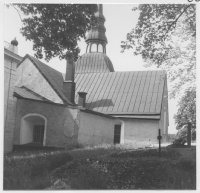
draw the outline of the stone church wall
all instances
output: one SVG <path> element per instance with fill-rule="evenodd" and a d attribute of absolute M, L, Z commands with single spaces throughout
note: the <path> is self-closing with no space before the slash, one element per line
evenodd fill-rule
<path fill-rule="evenodd" d="M 16 123 L 14 139 L 14 145 L 19 145 L 20 143 L 20 133 L 21 121 L 23 117 L 29 114 L 38 114 L 43 116 L 47 119 L 46 142 L 46 146 L 61 147 L 70 148 L 75 147 L 77 146 L 78 136 L 78 131 L 79 125 L 78 114 L 79 110 L 75 109 L 71 109 L 64 106 L 52 104 L 30 100 L 21 99 L 17 99 L 17 108 Z"/>

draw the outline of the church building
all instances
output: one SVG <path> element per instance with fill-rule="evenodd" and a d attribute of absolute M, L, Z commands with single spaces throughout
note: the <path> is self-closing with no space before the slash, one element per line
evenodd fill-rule
<path fill-rule="evenodd" d="M 88 33 L 86 39 L 86 53 L 81 56 L 76 63 L 72 60 L 68 60 L 66 66 L 66 73 L 59 72 L 31 56 L 27 54 L 24 58 L 20 58 L 17 54 L 16 66 L 14 70 L 11 74 L 15 77 L 12 81 L 9 97 L 7 94 L 4 103 L 13 106 L 12 127 L 7 127 L 9 116 L 4 116 L 5 123 L 4 148 L 5 151 L 11 151 L 13 145 L 34 145 L 55 147 L 72 148 L 87 146 L 93 146 L 103 144 L 131 144 L 134 148 L 134 144 L 142 144 L 146 146 L 158 143 L 157 137 L 159 128 L 161 129 L 162 141 L 166 141 L 168 130 L 169 121 L 168 112 L 168 102 L 167 77 L 165 71 L 136 71 L 116 72 L 111 61 L 107 55 L 106 51 L 107 39 L 105 34 L 106 30 L 104 26 L 105 18 L 103 15 L 103 5 L 98 5 L 98 11 L 95 15 L 99 21 L 99 25 L 91 29 Z M 4 48 L 4 53 L 8 52 L 14 55 L 8 48 Z M 5 55 L 5 69 L 8 63 Z M 13 45 L 16 49 L 17 45 L 15 41 Z M 5 94 L 7 86 L 5 80 Z M 13 102 L 8 102 L 11 98 Z"/>

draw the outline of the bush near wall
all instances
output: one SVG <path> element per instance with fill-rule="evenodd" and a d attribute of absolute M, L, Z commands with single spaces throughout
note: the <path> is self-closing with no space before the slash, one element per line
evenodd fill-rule
<path fill-rule="evenodd" d="M 33 155 L 33 154 L 25 157 L 19 156 L 15 156 L 11 157 L 5 156 L 4 159 L 4 182 L 3 184 L 4 190 L 18 190 L 43 189 L 51 185 L 51 177 L 50 172 L 59 167 L 67 162 L 72 160 L 72 158 L 70 154 L 66 152 L 62 151 L 58 153 L 43 153 L 43 155 L 39 155 L 37 156 Z"/>

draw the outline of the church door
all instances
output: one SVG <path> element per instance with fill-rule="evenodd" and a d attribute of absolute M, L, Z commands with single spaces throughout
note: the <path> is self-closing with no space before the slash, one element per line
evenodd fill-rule
<path fill-rule="evenodd" d="M 121 125 L 115 125 L 114 132 L 114 144 L 119 144 L 120 143 L 121 129 Z"/>
<path fill-rule="evenodd" d="M 33 142 L 36 143 L 43 145 L 41 144 L 43 144 L 44 134 L 44 125 L 42 124 L 36 124 L 34 125 L 33 136 Z"/>

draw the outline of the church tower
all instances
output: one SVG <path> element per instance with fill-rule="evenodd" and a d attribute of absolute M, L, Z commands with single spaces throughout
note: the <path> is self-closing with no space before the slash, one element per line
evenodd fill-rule
<path fill-rule="evenodd" d="M 93 26 L 91 30 L 88 33 L 85 40 L 87 45 L 86 49 L 86 53 L 81 56 L 78 60 L 76 64 L 76 73 L 93 73 L 110 72 L 114 72 L 114 69 L 111 61 L 107 55 L 106 54 L 106 49 L 107 39 L 105 34 L 106 30 L 105 25 L 104 27 L 105 18 L 103 14 L 103 6 L 102 4 L 98 4 L 98 11 L 95 15 L 99 21 L 98 26 Z"/>

